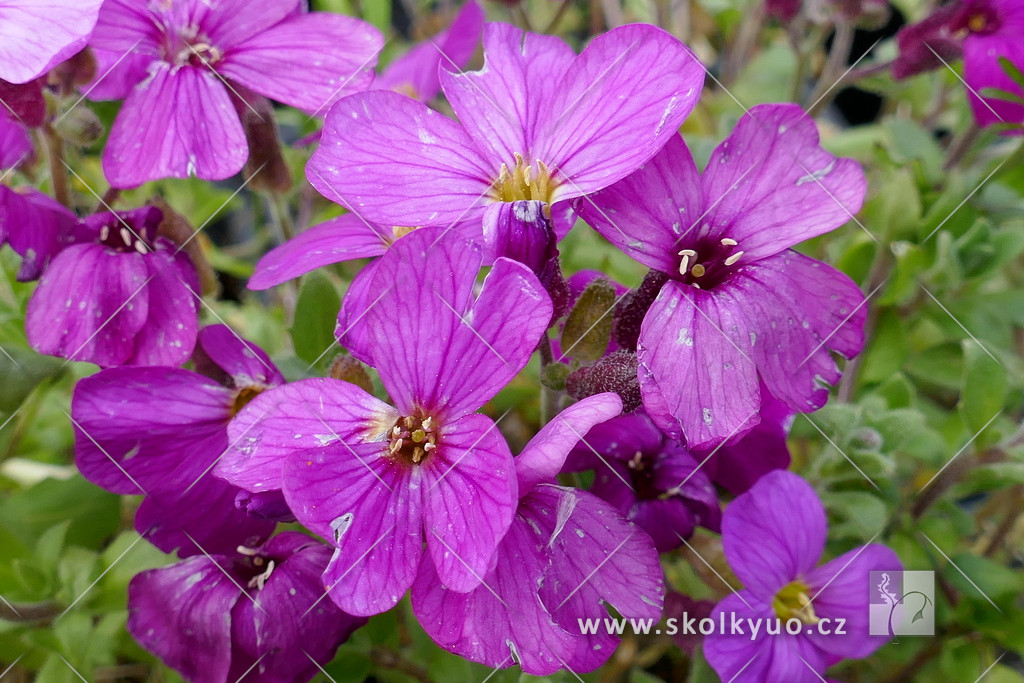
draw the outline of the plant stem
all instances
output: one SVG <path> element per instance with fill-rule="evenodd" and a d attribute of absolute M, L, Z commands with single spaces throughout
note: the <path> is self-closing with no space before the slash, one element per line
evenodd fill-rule
<path fill-rule="evenodd" d="M 952 141 L 947 151 L 947 155 L 943 165 L 944 170 L 950 170 L 962 159 L 969 150 L 982 130 L 972 121 L 968 128 L 964 131 Z"/>
<path fill-rule="evenodd" d="M 427 670 L 420 666 L 404 659 L 396 652 L 383 647 L 373 647 L 370 652 L 370 659 L 375 665 L 403 673 L 422 683 L 431 683 L 431 679 Z"/>
<path fill-rule="evenodd" d="M 837 86 L 841 78 L 849 57 L 853 42 L 855 29 L 851 22 L 845 21 L 836 26 L 832 44 L 826 63 L 818 80 L 808 100 L 810 103 L 806 108 L 812 116 L 830 103 L 832 98 L 827 95 L 837 92 Z"/>
<path fill-rule="evenodd" d="M 548 34 L 552 33 L 567 13 L 572 4 L 569 0 L 561 2 L 556 13 L 544 29 L 543 33 Z"/>
<path fill-rule="evenodd" d="M 64 161 L 64 149 L 63 142 L 48 122 L 43 128 L 45 144 L 53 187 L 54 196 L 57 201 L 72 210 L 68 171 Z"/>

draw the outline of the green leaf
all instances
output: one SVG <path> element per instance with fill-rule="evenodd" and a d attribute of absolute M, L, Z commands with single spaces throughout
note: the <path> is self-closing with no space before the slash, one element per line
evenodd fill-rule
<path fill-rule="evenodd" d="M 1007 390 L 1006 372 L 1002 365 L 991 356 L 989 351 L 974 340 L 963 340 L 962 345 L 964 358 L 963 385 L 958 409 L 972 436 L 985 427 L 1002 409 Z"/>
<path fill-rule="evenodd" d="M 296 355 L 311 365 L 326 360 L 331 360 L 325 352 L 337 343 L 334 334 L 341 300 L 337 290 L 329 277 L 322 272 L 314 271 L 303 278 L 296 305 L 293 325 L 290 331 Z"/>
<path fill-rule="evenodd" d="M 0 503 L 0 519 L 19 519 L 19 524 L 10 528 L 27 543 L 32 543 L 49 528 L 66 520 L 71 520 L 66 537 L 68 543 L 90 548 L 96 548 L 116 531 L 120 523 L 120 498 L 97 487 L 77 475 L 69 480 L 47 479 L 32 487 L 14 494 Z"/>
<path fill-rule="evenodd" d="M 25 349 L 9 348 L 0 353 L 0 387 L 4 387 L 0 394 L 0 412 L 10 413 L 17 409 L 32 391 L 40 384 L 47 380 L 59 376 L 67 364 L 60 359 L 41 355 Z"/>
<path fill-rule="evenodd" d="M 824 495 L 823 500 L 829 512 L 839 518 L 829 525 L 829 539 L 849 538 L 860 539 L 869 538 L 882 530 L 888 520 L 888 510 L 886 504 L 875 495 L 862 491 L 835 491 Z"/>
<path fill-rule="evenodd" d="M 870 345 L 862 358 L 860 380 L 869 384 L 880 382 L 891 377 L 901 369 L 909 351 L 909 346 L 906 336 L 904 323 L 894 309 L 885 309 L 880 313 Z"/>
<path fill-rule="evenodd" d="M 998 59 L 1000 66 L 1007 75 L 1018 85 L 1024 90 L 1024 72 L 1006 57 L 1000 56 Z"/>
<path fill-rule="evenodd" d="M 1008 567 L 996 561 L 967 552 L 962 552 L 950 557 L 955 567 L 947 567 L 944 573 L 965 597 L 987 603 L 986 597 L 998 604 L 1001 600 L 1014 597 L 1024 589 L 1024 574 Z"/>

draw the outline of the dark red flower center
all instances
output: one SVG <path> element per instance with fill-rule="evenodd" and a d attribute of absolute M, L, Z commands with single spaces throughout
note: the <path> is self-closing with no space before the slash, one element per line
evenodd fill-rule
<path fill-rule="evenodd" d="M 273 572 L 278 563 L 274 559 L 255 549 L 244 546 L 239 546 L 232 567 L 232 573 L 241 580 L 239 582 L 250 588 L 261 590 Z"/>
<path fill-rule="evenodd" d="M 121 252 L 136 252 L 144 255 L 153 250 L 152 243 L 145 229 L 123 221 L 115 221 L 101 227 L 99 235 L 99 242 L 110 249 Z"/>
<path fill-rule="evenodd" d="M 397 420 L 390 433 L 390 440 L 389 451 L 393 458 L 402 460 L 410 464 L 420 465 L 437 447 L 438 429 L 437 421 L 429 416 L 418 415 L 401 417 Z"/>
<path fill-rule="evenodd" d="M 663 493 L 656 488 L 653 467 L 653 458 L 638 451 L 627 464 L 633 490 L 637 500 L 657 500 Z"/>
<path fill-rule="evenodd" d="M 734 268 L 742 259 L 744 253 L 734 239 L 726 238 L 702 238 L 692 245 L 680 250 L 678 254 L 680 259 L 677 273 L 670 274 L 675 279 L 702 289 L 711 289 L 725 281 Z"/>

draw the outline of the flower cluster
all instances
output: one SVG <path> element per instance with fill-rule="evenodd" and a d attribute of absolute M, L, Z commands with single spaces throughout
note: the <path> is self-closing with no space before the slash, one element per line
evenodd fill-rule
<path fill-rule="evenodd" d="M 484 20 L 484 10 L 470 0 L 449 27 L 374 74 L 382 33 L 361 19 L 308 11 L 299 0 L 118 0 L 36 3 L 0 2 L 0 93 L 12 92 L 10 117 L 0 118 L 0 166 L 20 167 L 34 152 L 27 131 L 54 123 L 45 101 L 64 86 L 93 101 L 121 100 L 101 161 L 113 194 L 169 177 L 223 181 L 279 149 L 272 101 L 325 119 L 305 171 L 309 184 L 332 203 L 332 216 L 264 254 L 247 286 L 265 291 L 328 265 L 352 260 L 358 267 L 341 304 L 335 333 L 345 367 L 325 377 L 301 377 L 219 319 L 204 325 L 203 268 L 192 229 L 159 197 L 135 208 L 81 212 L 33 189 L 0 187 L 0 238 L 23 258 L 18 279 L 37 282 L 26 312 L 26 338 L 38 352 L 101 367 L 77 383 L 71 408 L 77 467 L 86 479 L 111 492 L 142 497 L 133 520 L 139 535 L 179 561 L 137 575 L 130 586 L 128 628 L 141 645 L 192 681 L 308 681 L 367 620 L 409 599 L 414 618 L 438 645 L 471 661 L 538 674 L 594 671 L 610 658 L 620 638 L 581 629 L 582 622 L 609 616 L 659 620 L 667 595 L 659 554 L 674 552 L 697 532 L 718 539 L 742 588 L 713 611 L 753 618 L 845 619 L 848 636 L 706 637 L 705 658 L 725 681 L 814 681 L 840 659 L 866 657 L 886 639 L 869 636 L 863 594 L 871 570 L 900 570 L 900 560 L 886 546 L 866 545 L 818 566 L 826 544 L 825 511 L 810 484 L 790 472 L 786 437 L 795 414 L 818 411 L 865 340 L 866 297 L 846 274 L 795 249 L 803 242 L 842 227 L 860 210 L 868 187 L 859 164 L 823 148 L 815 120 L 797 104 L 761 104 L 745 112 L 700 168 L 681 128 L 701 97 L 706 69 L 688 46 L 653 24 L 625 24 L 596 37 L 579 54 L 562 39 Z M 1020 62 L 1020 3 L 973 0 L 904 30 L 897 74 L 908 76 L 962 50 L 973 109 L 980 123 L 1021 121 L 1020 105 L 979 95 L 987 87 L 1019 92 L 1019 83 L 992 58 L 994 49 Z M 563 273 L 558 244 L 572 231 L 591 230 L 649 271 L 628 287 L 602 272 Z M 491 401 L 539 359 L 544 398 L 539 425 L 520 441 L 505 432 Z M 776 16 L 793 19 L 798 3 L 771 3 Z M 835 3 L 834 12 L 860 14 L 866 3 Z M 483 67 L 462 71 L 482 41 Z M 88 53 L 92 70 L 67 66 Z"/>

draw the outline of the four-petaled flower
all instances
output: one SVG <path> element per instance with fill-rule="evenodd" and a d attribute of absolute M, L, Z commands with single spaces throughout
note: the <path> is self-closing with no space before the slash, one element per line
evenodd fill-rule
<path fill-rule="evenodd" d="M 107 212 L 91 215 L 74 227 L 70 243 L 53 257 L 27 307 L 26 330 L 29 342 L 37 351 L 77 361 L 88 361 L 104 367 L 123 365 L 181 365 L 191 354 L 196 342 L 199 280 L 189 256 L 170 240 L 157 232 L 164 215 L 155 206 L 115 213 Z"/>
<path fill-rule="evenodd" d="M 796 105 L 760 105 L 742 117 L 731 135 L 714 150 L 703 175 L 699 174 L 685 142 L 677 135 L 643 169 L 605 190 L 574 201 L 574 208 L 587 222 L 634 259 L 669 276 L 644 319 L 638 342 L 639 376 L 645 410 L 660 428 L 697 450 L 735 439 L 758 422 L 761 380 L 771 394 L 799 413 L 818 409 L 828 400 L 828 386 L 841 376 L 830 351 L 852 358 L 863 346 L 864 296 L 846 275 L 790 249 L 796 243 L 839 227 L 861 208 L 866 182 L 856 161 L 836 158 L 820 147 L 815 122 Z"/>
<path fill-rule="evenodd" d="M 80 381 L 75 389 L 71 413 L 76 436 L 75 453 L 77 467 L 88 480 L 110 491 L 145 496 L 135 518 L 136 529 L 158 548 L 183 555 L 225 552 L 268 536 L 274 525 L 249 515 L 235 505 L 240 490 L 213 476 L 211 469 L 229 447 L 227 426 L 233 416 L 262 392 L 285 381 L 261 348 L 240 339 L 227 326 L 217 325 L 202 329 L 195 359 L 195 371 L 160 367 L 125 367 L 108 369 Z"/>
<path fill-rule="evenodd" d="M 218 464 L 217 474 L 250 492 L 283 489 L 287 503 L 301 523 L 335 544 L 337 550 L 323 577 L 333 600 L 351 614 L 370 615 L 392 608 L 413 583 L 425 544 L 443 585 L 465 592 L 478 586 L 515 514 L 517 492 L 510 449 L 491 418 L 475 412 L 519 372 L 532 354 L 551 316 L 551 303 L 533 273 L 519 263 L 498 258 L 476 297 L 473 286 L 482 261 L 478 248 L 453 231 L 425 227 L 396 242 L 378 262 L 370 288 L 384 293 L 359 323 L 369 341 L 368 354 L 395 406 L 388 405 L 348 382 L 326 379 L 304 380 L 264 393 L 237 416 L 229 431 L 239 444 Z"/>
<path fill-rule="evenodd" d="M 704 69 L 688 49 L 667 33 L 651 25 L 623 25 L 595 39 L 579 56 L 558 37 L 526 33 L 507 24 L 491 23 L 484 28 L 485 68 L 477 72 L 453 73 L 443 64 L 440 74 L 442 90 L 458 116 L 458 123 L 412 99 L 385 90 L 359 93 L 340 101 L 327 116 L 322 142 L 306 169 L 310 182 L 327 197 L 358 212 L 368 220 L 391 225 L 446 225 L 462 220 L 483 221 L 488 233 L 499 220 L 516 220 L 515 212 L 503 211 L 501 206 L 524 201 L 539 202 L 549 209 L 558 202 L 601 189 L 630 173 L 655 153 L 676 130 L 695 105 L 703 83 Z M 555 211 L 556 231 L 563 236 L 572 225 L 564 211 Z"/>
<path fill-rule="evenodd" d="M 166 177 L 228 178 L 241 170 L 249 153 L 237 106 L 246 107 L 235 85 L 314 114 L 326 110 L 338 98 L 369 86 L 376 57 L 384 41 L 378 29 L 353 17 L 327 13 L 305 13 L 303 0 L 272 0 L 256 3 L 245 0 L 186 0 L 142 2 L 131 0 L 106 0 L 89 44 L 100 54 L 100 63 L 111 65 L 99 88 L 90 89 L 89 96 L 96 99 L 125 99 L 104 152 L 103 167 L 111 186 L 123 188 Z"/>
<path fill-rule="evenodd" d="M 743 624 L 756 622 L 761 625 L 756 634 L 749 629 L 743 633 L 713 633 L 705 638 L 703 649 L 706 659 L 723 680 L 754 683 L 783 680 L 789 683 L 816 683 L 825 669 L 841 659 L 865 657 L 886 642 L 887 638 L 869 635 L 868 612 L 869 572 L 879 570 L 899 570 L 903 567 L 893 550 L 877 543 L 856 548 L 818 567 L 827 534 L 824 508 L 811 486 L 797 475 L 784 471 L 770 472 L 726 508 L 722 522 L 722 541 L 727 562 L 745 588 L 723 599 L 710 615 L 716 624 L 724 613 L 724 623 L 732 623 L 733 616 Z M 783 624 L 792 619 L 800 623 L 799 634 L 789 634 L 784 627 L 768 635 L 768 625 L 778 619 Z M 833 624 L 843 624 L 844 634 L 819 632 L 815 624 L 826 618 Z"/>

